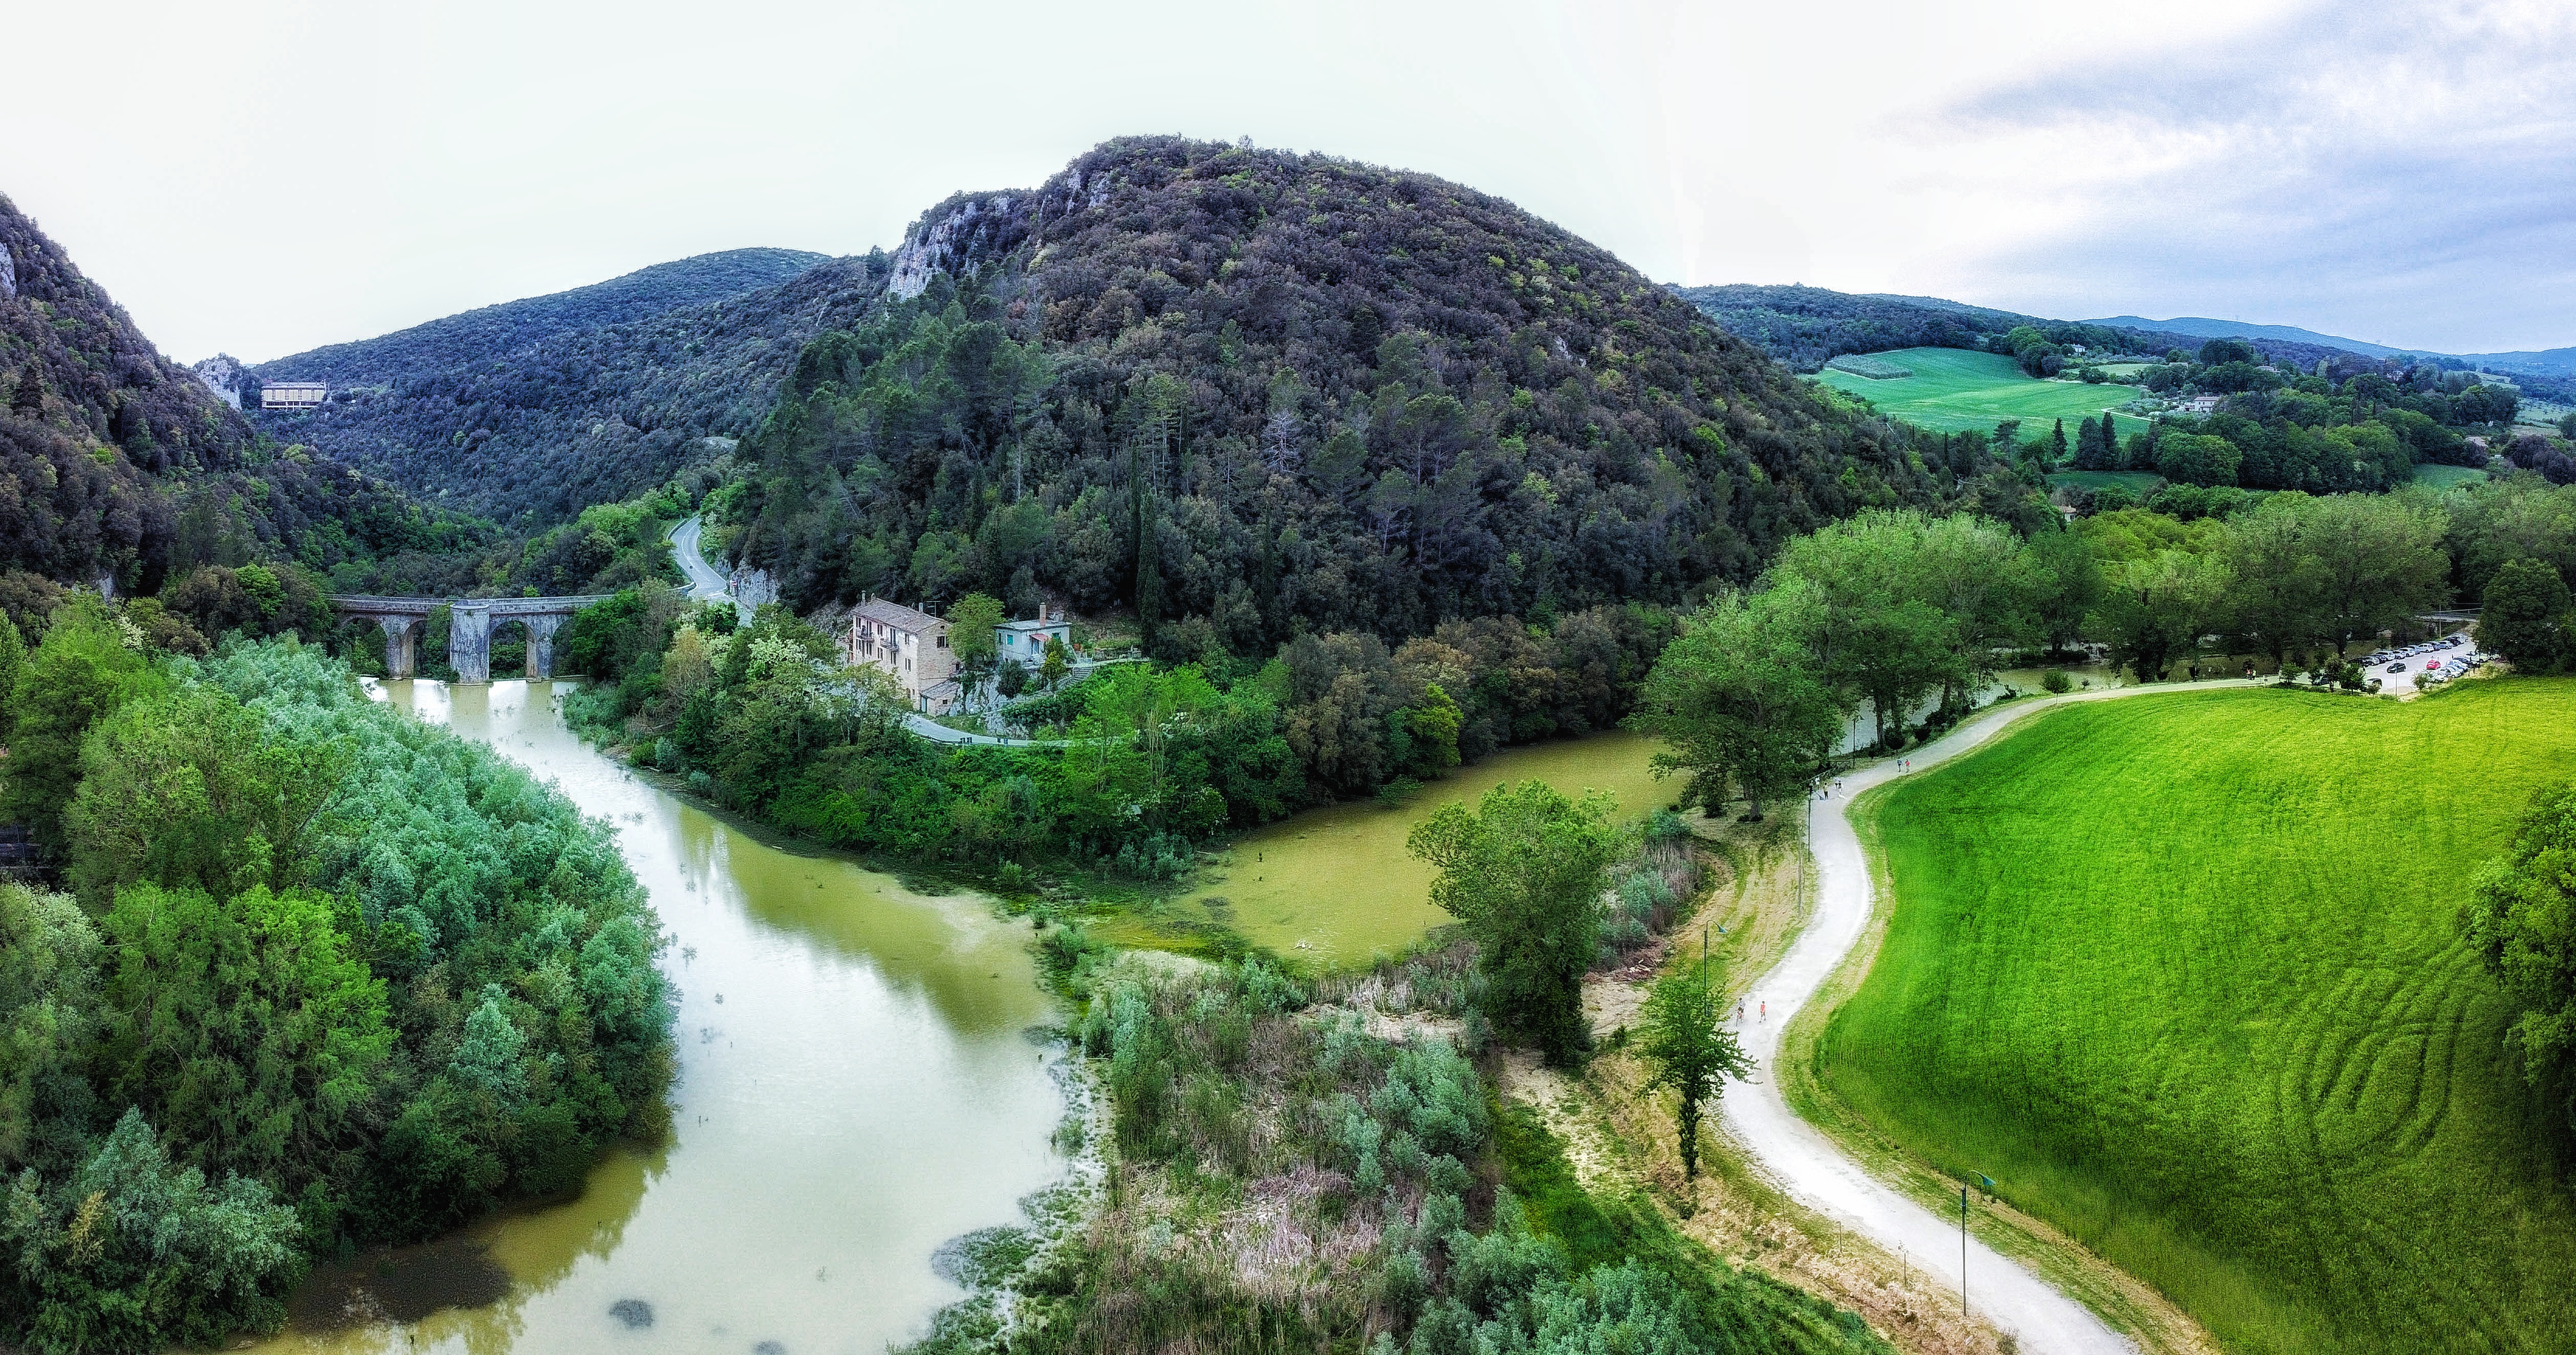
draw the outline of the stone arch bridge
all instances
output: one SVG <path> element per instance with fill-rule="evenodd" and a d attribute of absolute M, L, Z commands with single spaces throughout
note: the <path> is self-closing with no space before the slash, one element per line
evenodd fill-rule
<path fill-rule="evenodd" d="M 559 627 L 577 611 L 607 599 L 605 595 L 525 598 L 450 598 L 335 596 L 329 602 L 343 616 L 375 619 L 386 635 L 386 671 L 393 680 L 413 677 L 417 664 L 417 645 L 430 614 L 441 606 L 450 609 L 449 661 L 462 683 L 490 682 L 490 648 L 495 625 L 518 620 L 526 632 L 526 676 L 532 680 L 552 677 L 552 638 Z"/>

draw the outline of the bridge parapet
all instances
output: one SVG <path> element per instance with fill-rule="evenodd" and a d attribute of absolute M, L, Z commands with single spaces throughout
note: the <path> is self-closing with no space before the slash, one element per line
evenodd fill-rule
<path fill-rule="evenodd" d="M 496 622 L 519 620 L 527 633 L 526 674 L 532 681 L 551 677 L 553 635 L 577 611 L 605 600 L 611 595 L 581 595 L 550 597 L 438 598 L 340 594 L 328 601 L 343 616 L 375 618 L 386 635 L 388 676 L 395 679 L 412 678 L 416 669 L 418 639 L 430 613 L 444 606 L 450 613 L 450 662 L 461 682 L 488 683 L 491 634 Z"/>

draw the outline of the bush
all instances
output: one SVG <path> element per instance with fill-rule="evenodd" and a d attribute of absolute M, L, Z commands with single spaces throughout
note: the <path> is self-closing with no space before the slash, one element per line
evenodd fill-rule
<path fill-rule="evenodd" d="M 2052 694 L 2062 694 L 2072 689 L 2073 681 L 2069 674 L 2060 669 L 2049 669 L 2042 674 L 2040 684 L 2043 689 Z"/>

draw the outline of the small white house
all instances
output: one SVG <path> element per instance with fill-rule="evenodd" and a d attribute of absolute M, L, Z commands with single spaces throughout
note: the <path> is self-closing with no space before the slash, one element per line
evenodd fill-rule
<path fill-rule="evenodd" d="M 1061 608 L 1042 608 L 1036 619 L 1006 621 L 997 628 L 996 634 L 999 658 L 1034 668 L 1042 661 L 1047 642 L 1051 639 L 1071 648 L 1070 624 Z"/>

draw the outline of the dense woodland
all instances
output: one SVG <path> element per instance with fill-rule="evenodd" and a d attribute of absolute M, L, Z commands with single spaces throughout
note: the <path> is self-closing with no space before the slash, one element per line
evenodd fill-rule
<path fill-rule="evenodd" d="M 0 1167 L 11 1180 L 0 1236 L 0 1338 L 40 1351 L 148 1351 L 276 1325 L 308 1259 L 357 1244 L 426 1238 L 514 1198 L 575 1190 L 604 1141 L 662 1129 L 672 1060 L 659 928 L 609 832 L 496 755 L 367 698 L 346 668 L 291 640 L 233 641 L 204 661 L 157 653 L 132 615 L 77 592 L 57 606 L 32 650 L 0 620 L 8 762 L 0 803 L 52 850 L 63 892 L 0 884 Z"/>
<path fill-rule="evenodd" d="M 162 357 L 119 308 L 4 198 L 0 198 L 0 244 L 10 256 L 12 287 L 0 293 L 0 567 L 60 582 L 108 580 L 116 590 L 152 592 L 197 566 L 289 559 L 319 573 L 397 555 L 429 556 L 490 545 L 498 536 L 488 524 L 424 508 L 392 486 L 319 456 L 267 440 L 184 369 Z"/>
<path fill-rule="evenodd" d="M 724 453 L 727 439 L 754 426 L 774 404 L 780 381 L 815 334 L 854 320 L 881 296 L 889 261 L 879 254 L 803 267 L 781 282 L 648 313 L 615 282 L 560 295 L 492 309 L 512 313 L 509 349 L 484 344 L 477 330 L 444 328 L 450 321 L 267 364 L 262 376 L 347 374 L 354 384 L 315 412 L 254 415 L 255 422 L 279 439 L 306 443 L 437 504 L 493 518 L 519 532 L 543 531 L 594 504 L 632 498 Z M 686 271 L 652 294 L 663 301 L 806 260 L 788 251 L 737 251 L 713 261 L 752 256 L 755 267 Z M 524 324 L 512 308 L 549 303 Z M 633 311 L 633 318 L 567 322 Z"/>
<path fill-rule="evenodd" d="M 508 363 L 543 342 L 582 331 L 643 324 L 670 312 L 774 287 L 828 260 L 829 256 L 794 250 L 751 248 L 707 254 L 651 266 L 610 280 L 557 293 L 483 307 L 377 337 L 323 347 L 257 365 L 250 373 L 261 381 L 323 381 L 337 388 L 388 386 L 401 380 Z"/>
<path fill-rule="evenodd" d="M 1202 619 L 1231 652 L 1262 655 L 1299 632 L 1366 629 L 1394 639 L 1478 614 L 1546 617 L 1618 601 L 1675 601 L 1714 580 L 1746 580 L 1784 537 L 1865 506 L 1936 502 L 1983 467 L 1939 463 L 1940 439 L 1862 417 L 1786 373 L 1605 253 L 1500 201 L 1436 179 L 1325 158 L 1169 138 L 1104 144 L 1036 191 L 955 199 L 917 225 L 896 272 L 927 289 L 807 348 L 779 402 L 741 451 L 755 465 L 733 514 L 736 556 L 771 570 L 799 608 L 873 592 L 939 606 L 972 589 L 1025 609 L 1045 590 L 1083 609 L 1135 607 L 1151 636 Z"/>

